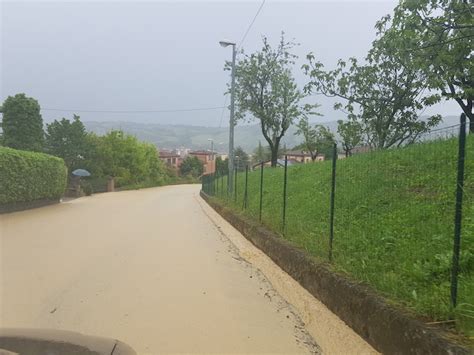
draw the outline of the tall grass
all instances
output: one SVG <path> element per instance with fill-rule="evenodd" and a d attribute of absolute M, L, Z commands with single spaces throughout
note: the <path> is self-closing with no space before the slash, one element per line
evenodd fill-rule
<path fill-rule="evenodd" d="M 403 148 L 358 155 L 337 161 L 333 263 L 334 268 L 345 273 L 355 280 L 367 283 L 390 300 L 410 308 L 419 314 L 435 320 L 460 319 L 464 331 L 473 336 L 474 325 L 471 319 L 474 300 L 474 139 L 471 135 L 467 139 L 465 193 L 461 253 L 461 271 L 459 277 L 459 303 L 465 305 L 455 312 L 450 305 L 450 276 L 454 229 L 454 215 L 457 161 L 457 139 L 447 139 L 421 143 Z M 283 168 L 264 169 L 264 179 L 262 223 L 321 261 L 327 261 L 328 255 L 330 190 L 331 182 L 331 161 L 318 163 L 288 167 L 288 192 L 286 229 L 282 230 Z M 259 220 L 260 170 L 249 172 L 248 193 L 248 209 L 242 211 L 245 173 L 238 174 L 237 202 L 225 198 L 225 193 L 217 196 L 241 214 Z M 225 191 L 226 178 L 219 182 L 219 191 Z"/>

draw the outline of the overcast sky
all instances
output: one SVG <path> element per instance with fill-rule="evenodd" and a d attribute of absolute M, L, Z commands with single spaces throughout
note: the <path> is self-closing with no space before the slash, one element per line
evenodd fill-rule
<path fill-rule="evenodd" d="M 51 111 L 45 109 L 63 109 L 76 111 L 84 121 L 127 121 L 216 126 L 228 124 L 228 112 L 220 109 L 193 112 L 124 114 L 82 112 L 78 110 L 166 110 L 217 107 L 224 105 L 224 93 L 230 74 L 223 71 L 224 62 L 232 56 L 230 47 L 224 49 L 217 44 L 220 39 L 228 39 L 239 43 L 260 6 L 261 1 L 220 1 L 206 2 L 194 1 L 121 1 L 59 1 L 53 2 L 31 1 L 1 1 L 1 102 L 10 95 L 22 92 L 39 100 L 45 121 L 63 117 L 72 117 L 73 112 Z M 261 47 L 261 35 L 267 35 L 272 43 L 276 43 L 281 31 L 301 44 L 294 52 L 301 58 L 293 70 L 301 87 L 307 81 L 300 68 L 306 54 L 312 51 L 328 68 L 333 67 L 339 58 L 364 57 L 375 35 L 374 24 L 382 16 L 391 12 L 397 1 L 390 0 L 366 1 L 275 1 L 267 0 L 243 44 L 244 51 L 251 52 Z M 332 109 L 332 101 L 318 95 L 314 99 L 323 106 L 319 110 L 325 115 L 318 121 L 343 119 L 343 114 Z M 446 115 L 459 113 L 456 105 L 445 103 L 427 111 Z"/>

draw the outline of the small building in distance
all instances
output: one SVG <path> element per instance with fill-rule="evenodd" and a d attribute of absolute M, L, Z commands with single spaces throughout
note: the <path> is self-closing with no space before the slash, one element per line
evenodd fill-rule
<path fill-rule="evenodd" d="M 203 164 L 203 175 L 211 174 L 215 172 L 216 165 L 215 164 L 216 153 L 214 152 L 209 151 L 205 150 L 198 150 L 196 151 L 190 151 L 188 155 L 191 156 L 197 157 Z"/>
<path fill-rule="evenodd" d="M 310 153 L 303 151 L 289 151 L 285 154 L 287 155 L 289 161 L 290 160 L 296 161 L 302 163 L 310 163 L 312 162 L 311 155 Z M 324 161 L 326 157 L 322 154 L 318 154 L 316 157 L 315 161 Z"/>
<path fill-rule="evenodd" d="M 177 152 L 164 150 L 160 150 L 159 153 L 159 158 L 166 164 L 175 168 L 175 169 L 179 169 L 180 166 L 182 162 L 182 158 Z"/>
<path fill-rule="evenodd" d="M 287 166 L 291 166 L 300 164 L 302 163 L 293 159 L 288 159 L 287 164 Z M 277 167 L 284 167 L 285 165 L 285 159 L 277 159 Z M 251 169 L 254 170 L 259 169 L 261 166 L 262 162 L 258 162 L 260 163 L 253 163 L 255 164 L 251 165 Z M 263 166 L 266 167 L 271 167 L 271 160 L 268 160 L 263 162 Z"/>
<path fill-rule="evenodd" d="M 365 146 L 358 146 L 353 148 L 351 152 L 351 155 L 360 154 L 368 153 L 374 150 L 373 148 L 367 145 L 363 145 Z"/>

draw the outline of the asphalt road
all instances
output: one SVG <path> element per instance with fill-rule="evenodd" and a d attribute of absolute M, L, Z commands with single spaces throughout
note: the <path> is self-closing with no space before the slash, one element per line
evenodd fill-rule
<path fill-rule="evenodd" d="M 373 349 L 309 294 L 212 210 L 200 198 L 198 185 L 181 185 L 125 192 L 94 195 L 47 207 L 0 216 L 0 327 L 52 328 L 77 331 L 86 334 L 116 338 L 127 343 L 140 353 L 372 353 Z"/>

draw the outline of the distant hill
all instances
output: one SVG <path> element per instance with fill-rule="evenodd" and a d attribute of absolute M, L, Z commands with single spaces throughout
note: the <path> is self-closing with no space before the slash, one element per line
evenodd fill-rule
<path fill-rule="evenodd" d="M 214 143 L 214 149 L 219 152 L 226 152 L 228 143 L 228 127 L 210 127 L 179 125 L 169 125 L 126 122 L 104 122 L 86 121 L 84 124 L 87 130 L 102 135 L 113 129 L 121 129 L 126 133 L 134 135 L 139 139 L 155 144 L 158 148 L 167 149 L 171 149 L 183 147 L 194 149 L 210 149 L 210 143 L 207 139 L 213 139 Z M 237 126 L 234 133 L 235 139 L 235 146 L 241 146 L 245 151 L 250 152 L 257 146 L 260 140 L 263 146 L 267 144 L 261 133 L 260 126 L 256 125 L 247 125 L 245 126 Z M 294 135 L 296 128 L 290 128 L 283 140 L 283 144 L 291 147 L 300 143 L 300 137 Z"/>
<path fill-rule="evenodd" d="M 113 129 L 121 129 L 125 132 L 133 135 L 142 140 L 155 144 L 158 148 L 165 149 L 171 149 L 183 147 L 194 149 L 210 149 L 210 144 L 209 139 L 214 139 L 214 149 L 219 152 L 226 152 L 228 143 L 228 127 L 210 127 L 183 125 L 169 125 L 146 123 L 124 122 L 107 122 L 85 121 L 84 124 L 87 130 L 102 135 Z M 263 146 L 267 144 L 261 132 L 259 125 L 246 125 L 235 127 L 235 146 L 241 146 L 245 151 L 249 152 L 253 151 L 260 140 Z M 301 138 L 295 135 L 296 128 L 291 126 L 281 143 L 289 148 L 301 143 Z M 459 118 L 455 116 L 447 116 L 439 127 L 443 127 L 458 124 Z M 337 132 L 337 122 L 336 121 L 321 123 L 328 127 L 332 132 Z"/>

